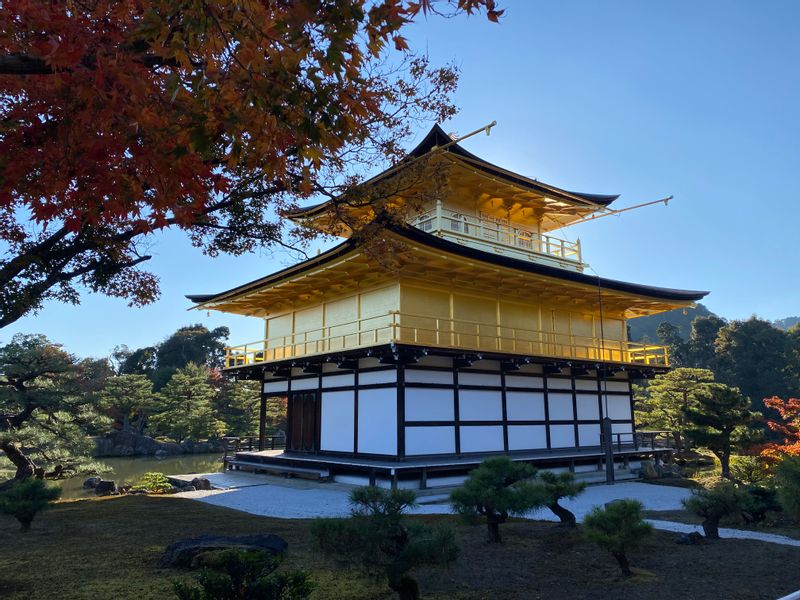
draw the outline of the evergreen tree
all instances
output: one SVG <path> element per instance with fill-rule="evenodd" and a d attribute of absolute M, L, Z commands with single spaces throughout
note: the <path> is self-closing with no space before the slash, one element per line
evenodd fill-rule
<path fill-rule="evenodd" d="M 688 347 L 689 366 L 701 369 L 715 370 L 717 366 L 716 349 L 716 340 L 720 329 L 726 325 L 726 321 L 715 315 L 710 315 L 697 317 L 692 321 Z"/>
<path fill-rule="evenodd" d="M 800 456 L 785 456 L 778 465 L 776 471 L 776 480 L 778 491 L 778 497 L 784 511 L 800 523 Z"/>
<path fill-rule="evenodd" d="M 156 405 L 152 383 L 145 375 L 133 374 L 127 374 L 109 378 L 98 396 L 101 408 L 117 422 L 122 430 L 135 432 L 141 434 L 146 426 L 148 413 L 152 411 Z"/>
<path fill-rule="evenodd" d="M 686 435 L 688 424 L 686 410 L 696 405 L 699 397 L 707 394 L 709 385 L 714 381 L 714 374 L 708 369 L 677 368 L 657 376 L 643 387 L 635 387 L 636 413 L 637 422 L 643 427 L 672 430 L 676 447 L 679 451 L 688 449 L 688 442 Z"/>
<path fill-rule="evenodd" d="M 110 371 L 106 360 L 79 360 L 43 336 L 16 334 L 10 343 L 0 348 L 0 449 L 15 468 L 15 481 L 30 478 L 58 478 L 99 468 L 90 456 L 94 446 L 87 435 L 103 433 L 111 423 L 96 412 L 97 395 Z"/>
<path fill-rule="evenodd" d="M 632 574 L 627 556 L 627 552 L 640 544 L 646 537 L 652 533 L 652 526 L 644 521 L 641 512 L 643 507 L 640 501 L 628 499 L 613 501 L 604 507 L 596 507 L 584 518 L 584 525 L 586 536 L 592 541 L 609 551 L 617 561 L 624 577 L 628 577 Z"/>
<path fill-rule="evenodd" d="M 499 526 L 507 521 L 508 517 L 514 515 L 520 516 L 547 503 L 549 499 L 546 491 L 532 482 L 532 478 L 536 476 L 536 469 L 527 463 L 511 461 L 508 457 L 487 458 L 471 472 L 463 485 L 452 492 L 450 498 L 453 510 L 471 522 L 481 517 L 486 519 L 489 542 L 501 542 Z"/>
<path fill-rule="evenodd" d="M 216 402 L 220 419 L 225 423 L 229 435 L 241 436 L 252 435 L 258 433 L 261 386 L 260 381 L 238 380 L 230 378 L 225 378 L 221 380 Z"/>
<path fill-rule="evenodd" d="M 403 512 L 415 505 L 416 497 L 412 490 L 387 490 L 375 487 L 361 487 L 353 490 L 350 495 L 353 515 L 348 519 L 319 519 L 312 525 L 312 534 L 323 551 L 333 556 L 339 561 L 364 569 L 368 573 L 385 577 L 390 588 L 396 592 L 401 600 L 416 600 L 419 596 L 419 585 L 409 573 L 413 568 L 424 565 L 446 564 L 456 559 L 459 553 L 452 530 L 441 527 L 431 527 L 407 522 Z"/>
<path fill-rule="evenodd" d="M 217 436 L 225 433 L 225 424 L 215 417 L 212 404 L 215 394 L 214 387 L 209 383 L 210 373 L 207 367 L 191 363 L 184 368 L 178 370 L 170 379 L 158 395 L 159 411 L 150 418 L 150 422 L 157 431 L 179 442 L 189 439 L 199 439 Z"/>
<path fill-rule="evenodd" d="M 539 484 L 543 489 L 545 497 L 545 505 L 559 518 L 561 525 L 569 527 L 576 527 L 576 517 L 572 512 L 559 504 L 559 501 L 565 498 L 573 499 L 582 493 L 587 486 L 586 482 L 576 482 L 574 473 L 568 472 L 563 472 L 558 474 L 548 471 L 544 471 L 539 474 Z"/>
<path fill-rule="evenodd" d="M 165 339 L 156 349 L 156 367 L 152 376 L 156 390 L 161 389 L 177 370 L 184 368 L 191 363 L 198 365 L 203 365 L 211 369 L 223 367 L 225 352 L 225 343 L 230 333 L 228 327 L 221 327 L 210 330 L 200 323 L 182 327 Z"/>
<path fill-rule="evenodd" d="M 703 518 L 702 526 L 707 539 L 719 539 L 719 524 L 722 518 L 740 514 L 745 503 L 744 492 L 735 486 L 732 482 L 720 481 L 711 487 L 693 491 L 692 495 L 683 501 L 685 508 L 691 512 Z"/>
<path fill-rule="evenodd" d="M 686 434 L 698 444 L 709 448 L 720 460 L 723 478 L 730 478 L 730 457 L 734 447 L 752 443 L 754 439 L 753 427 L 758 421 L 761 415 L 750 410 L 750 400 L 741 394 L 739 390 L 723 384 L 714 383 L 707 385 L 705 393 L 698 395 L 694 405 L 686 408 L 685 413 L 690 426 Z"/>
<path fill-rule="evenodd" d="M 15 481 L 11 486 L 0 492 L 0 513 L 7 514 L 15 517 L 20 522 L 22 531 L 28 531 L 33 520 L 38 512 L 48 507 L 51 501 L 58 499 L 62 492 L 61 487 L 49 486 L 39 479 L 30 478 L 22 481 Z"/>

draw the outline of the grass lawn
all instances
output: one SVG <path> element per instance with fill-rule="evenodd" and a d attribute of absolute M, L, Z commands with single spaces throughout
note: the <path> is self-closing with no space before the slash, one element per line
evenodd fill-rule
<path fill-rule="evenodd" d="M 101 598 L 148 600 L 172 598 L 170 579 L 187 576 L 186 572 L 158 569 L 155 565 L 164 547 L 176 539 L 208 533 L 240 534 L 259 532 L 279 534 L 290 543 L 285 567 L 309 569 L 318 586 L 313 598 L 378 600 L 393 598 L 380 583 L 340 569 L 317 554 L 308 534 L 309 521 L 267 519 L 182 498 L 132 496 L 106 499 L 61 502 L 37 518 L 28 534 L 19 533 L 16 520 L 0 516 L 0 599 Z M 675 534 L 657 531 L 644 547 L 629 556 L 634 567 L 650 572 L 628 581 L 619 581 L 613 558 L 583 540 L 578 532 L 565 531 L 549 523 L 517 521 L 502 526 L 503 544 L 494 545 L 484 542 L 485 528 L 460 524 L 453 516 L 423 517 L 427 520 L 452 521 L 463 549 L 462 557 L 449 568 L 426 568 L 417 573 L 425 599 L 623 599 L 681 598 L 774 599 L 800 588 L 800 574 L 788 566 L 800 564 L 800 549 L 752 541 L 723 540 L 698 546 L 675 545 Z"/>

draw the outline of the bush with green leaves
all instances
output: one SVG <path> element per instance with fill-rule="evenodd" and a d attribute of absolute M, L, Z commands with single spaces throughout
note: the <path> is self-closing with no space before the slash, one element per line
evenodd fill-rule
<path fill-rule="evenodd" d="M 172 485 L 164 474 L 159 472 L 146 472 L 134 486 L 134 489 L 140 489 L 153 494 L 163 494 L 171 491 L 173 487 Z"/>
<path fill-rule="evenodd" d="M 282 559 L 262 551 L 256 551 L 231 549 L 205 552 L 197 556 L 197 562 L 202 569 L 195 582 L 173 581 L 175 594 L 181 600 L 304 600 L 310 596 L 313 586 L 307 574 L 301 571 L 274 573 Z"/>
<path fill-rule="evenodd" d="M 752 523 L 758 523 L 765 520 L 769 512 L 781 512 L 782 508 L 777 496 L 777 489 L 770 487 L 752 485 L 742 488 L 743 494 L 741 500 L 741 515 L 745 522 Z"/>
<path fill-rule="evenodd" d="M 0 493 L 0 513 L 13 516 L 20 522 L 22 531 L 28 531 L 33 520 L 37 513 L 47 508 L 51 502 L 59 498 L 62 492 L 60 487 L 47 485 L 42 479 L 29 478 L 15 483 Z"/>
<path fill-rule="evenodd" d="M 775 477 L 779 502 L 787 514 L 796 520 L 800 522 L 800 456 L 785 456 L 776 467 L 776 477 Z"/>
<path fill-rule="evenodd" d="M 476 522 L 481 516 L 486 519 L 489 542 L 501 542 L 499 526 L 507 521 L 509 516 L 520 516 L 545 505 L 549 498 L 543 487 L 537 485 L 532 481 L 538 471 L 528 463 L 514 462 L 507 457 L 495 457 L 484 460 L 478 467 L 471 471 L 463 485 L 452 492 L 450 498 L 452 508 L 469 522 Z"/>
<path fill-rule="evenodd" d="M 573 513 L 559 504 L 559 501 L 565 498 L 572 499 L 581 494 L 587 486 L 586 482 L 576 482 L 574 473 L 568 472 L 563 472 L 558 474 L 548 471 L 543 471 L 538 476 L 539 480 L 538 484 L 544 490 L 546 497 L 545 505 L 559 518 L 561 525 L 569 527 L 576 527 L 576 519 Z"/>
<path fill-rule="evenodd" d="M 719 539 L 719 524 L 722 518 L 740 515 L 746 503 L 745 492 L 729 481 L 721 481 L 710 487 L 694 490 L 691 496 L 683 500 L 684 507 L 691 512 L 703 518 L 702 525 L 705 534 L 708 539 Z"/>
<path fill-rule="evenodd" d="M 637 500 L 625 499 L 612 502 L 603 507 L 596 507 L 584 518 L 584 530 L 587 538 L 610 552 L 617 561 L 624 577 L 628 577 L 632 575 L 627 555 L 628 551 L 640 545 L 643 540 L 652 533 L 652 526 L 644 521 L 642 514 L 643 504 Z"/>
<path fill-rule="evenodd" d="M 389 587 L 396 592 L 401 600 L 416 600 L 419 596 L 418 582 L 408 573 L 417 566 L 449 563 L 457 558 L 460 551 L 451 528 L 433 527 L 407 522 L 404 512 L 415 505 L 416 495 L 412 490 L 388 490 L 376 487 L 355 488 L 350 495 L 352 510 L 350 518 L 319 519 L 312 526 L 312 535 L 322 550 L 344 564 L 362 569 L 373 575 L 385 577 Z"/>
<path fill-rule="evenodd" d="M 748 486 L 757 486 L 767 483 L 770 479 L 770 474 L 764 461 L 758 457 L 745 455 L 731 456 L 730 469 L 731 478 L 735 481 Z"/>

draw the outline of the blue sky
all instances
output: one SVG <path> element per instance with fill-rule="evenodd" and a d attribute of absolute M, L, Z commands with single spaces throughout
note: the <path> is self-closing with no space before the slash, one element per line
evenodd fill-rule
<path fill-rule="evenodd" d="M 601 276 L 672 287 L 711 290 L 706 305 L 725 318 L 745 318 L 753 314 L 770 319 L 800 314 L 800 265 L 797 176 L 800 169 L 800 69 L 800 3 L 793 1 L 747 2 L 702 0 L 687 2 L 504 0 L 507 13 L 498 26 L 481 18 L 420 20 L 408 33 L 412 46 L 429 53 L 434 63 L 455 62 L 463 71 L 456 101 L 462 112 L 444 128 L 462 134 L 497 119 L 498 125 L 489 137 L 477 136 L 464 143 L 470 151 L 507 168 L 578 192 L 619 193 L 618 207 L 675 195 L 668 208 L 650 207 L 566 229 L 563 236 L 583 241 L 584 257 Z M 1 331 L 0 342 L 17 332 L 42 332 L 77 354 L 100 356 L 122 342 L 134 348 L 158 342 L 183 323 L 230 326 L 232 343 L 253 341 L 261 337 L 261 321 L 234 316 L 188 312 L 184 294 L 220 291 L 291 264 L 291 258 L 281 253 L 211 259 L 200 254 L 181 234 L 167 233 L 153 240 L 150 269 L 161 277 L 162 297 L 156 304 L 140 309 L 129 309 L 124 301 L 86 294 L 78 307 L 55 303 Z"/>

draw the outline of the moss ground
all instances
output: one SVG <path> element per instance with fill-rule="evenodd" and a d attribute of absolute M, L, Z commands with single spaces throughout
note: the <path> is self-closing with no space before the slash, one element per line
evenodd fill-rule
<path fill-rule="evenodd" d="M 38 517 L 29 533 L 19 534 L 15 520 L 0 516 L 0 597 L 9 600 L 106 598 L 143 600 L 172 598 L 171 579 L 188 576 L 186 572 L 158 569 L 155 564 L 164 547 L 176 539 L 208 533 L 240 534 L 257 532 L 274 533 L 289 541 L 289 553 L 283 568 L 302 568 L 310 571 L 317 586 L 314 599 L 375 600 L 392 598 L 381 583 L 342 569 L 318 555 L 309 536 L 309 521 L 264 518 L 184 499 L 135 496 L 59 503 Z M 620 581 L 612 558 L 582 539 L 579 531 L 565 531 L 549 523 L 515 521 L 502 526 L 503 544 L 487 544 L 482 527 L 463 525 L 451 516 L 425 517 L 427 521 L 449 521 L 455 526 L 463 551 L 461 558 L 450 567 L 424 568 L 417 573 L 425 599 L 621 599 L 684 598 L 773 599 L 800 588 L 800 578 L 792 565 L 800 564 L 800 549 L 752 541 L 723 540 L 698 546 L 675 545 L 675 534 L 656 532 L 648 542 L 629 556 L 639 574 L 631 580 Z"/>

